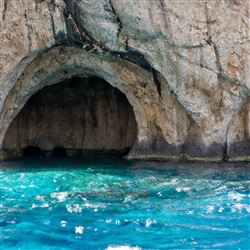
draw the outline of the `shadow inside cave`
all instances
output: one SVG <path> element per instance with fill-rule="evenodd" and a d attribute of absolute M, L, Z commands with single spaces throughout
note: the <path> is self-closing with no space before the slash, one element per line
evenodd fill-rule
<path fill-rule="evenodd" d="M 124 94 L 99 77 L 81 78 L 75 77 L 54 85 L 45 87 L 33 95 L 27 102 L 21 111 L 14 119 L 8 129 L 4 141 L 3 148 L 7 153 L 18 156 L 30 156 L 39 157 L 43 156 L 60 157 L 74 156 L 93 157 L 122 157 L 128 154 L 136 139 L 137 135 L 137 125 L 133 109 Z"/>

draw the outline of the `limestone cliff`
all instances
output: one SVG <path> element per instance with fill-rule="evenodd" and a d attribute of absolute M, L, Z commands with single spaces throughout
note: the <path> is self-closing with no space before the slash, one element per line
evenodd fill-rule
<path fill-rule="evenodd" d="M 250 159 L 250 77 L 249 0 L 192 1 L 147 0 L 143 1 L 105 0 L 3 0 L 0 9 L 1 17 L 0 108 L 0 151 L 12 143 L 6 137 L 11 138 L 11 127 L 15 122 L 14 118 L 18 119 L 19 113 L 32 96 L 45 86 L 63 83 L 65 79 L 97 77 L 103 79 L 124 94 L 133 109 L 137 126 L 137 136 L 129 153 L 129 157 L 159 156 L 170 157 L 184 155 L 191 158 L 236 159 Z M 21 151 L 20 146 L 15 153 Z M 114 149 L 119 148 L 117 144 Z"/>

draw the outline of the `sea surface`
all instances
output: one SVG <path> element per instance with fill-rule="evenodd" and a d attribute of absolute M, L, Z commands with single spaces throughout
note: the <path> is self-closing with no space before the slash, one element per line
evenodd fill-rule
<path fill-rule="evenodd" d="M 134 161 L 111 159 L 96 160 L 63 158 L 53 159 L 34 159 L 26 158 L 0 163 L 0 195 L 1 199 L 0 212 L 0 249 L 32 249 L 36 250 L 45 249 L 59 250 L 70 249 L 177 249 L 250 249 L 250 163 L 177 163 L 150 161 Z"/>

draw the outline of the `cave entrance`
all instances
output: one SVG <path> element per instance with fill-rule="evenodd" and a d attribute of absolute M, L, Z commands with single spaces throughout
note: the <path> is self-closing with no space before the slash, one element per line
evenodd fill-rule
<path fill-rule="evenodd" d="M 14 119 L 7 131 L 4 141 L 4 149 L 7 153 L 19 156 L 72 156 L 95 157 L 122 157 L 128 154 L 137 136 L 137 126 L 132 106 L 129 103 L 125 95 L 104 80 L 98 77 L 80 78 L 75 77 L 54 85 L 45 87 L 33 95 L 28 101 L 20 112 Z"/>

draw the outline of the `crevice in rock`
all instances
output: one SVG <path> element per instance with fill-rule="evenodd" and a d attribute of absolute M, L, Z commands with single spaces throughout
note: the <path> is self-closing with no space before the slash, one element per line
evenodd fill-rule
<path fill-rule="evenodd" d="M 212 37 L 211 26 L 210 24 L 212 23 L 210 19 L 209 19 L 207 3 L 205 3 L 205 11 L 206 19 L 208 34 L 208 39 L 206 41 L 209 45 L 213 47 L 216 58 L 216 62 L 218 70 L 221 72 L 222 70 L 222 68 L 220 64 L 219 56 L 219 52 L 217 47 L 215 43 L 213 42 Z"/>
<path fill-rule="evenodd" d="M 119 17 L 120 16 L 117 16 L 118 30 L 117 36 L 118 38 L 123 28 L 123 25 Z"/>
<path fill-rule="evenodd" d="M 48 2 L 48 7 L 49 11 L 54 12 L 55 11 L 56 3 L 55 5 L 55 0 L 50 0 L 50 2 Z"/>
<path fill-rule="evenodd" d="M 55 25 L 53 15 L 50 13 L 51 24 L 53 33 L 53 36 L 56 43 L 56 38 Z"/>
<path fill-rule="evenodd" d="M 212 38 L 211 25 L 214 21 L 214 20 L 209 19 L 207 3 L 205 3 L 205 12 L 206 16 L 207 28 L 208 32 L 207 33 L 208 37 L 206 40 L 206 41 L 209 45 L 213 47 L 214 52 L 216 59 L 216 65 L 219 72 L 218 73 L 218 77 L 222 80 L 223 79 L 230 82 L 234 84 L 236 83 L 236 79 L 233 79 L 229 76 L 227 74 L 223 69 L 223 68 L 220 62 L 220 57 L 219 50 Z M 223 98 L 222 96 L 219 106 L 220 104 L 219 108 L 222 108 L 223 104 Z M 222 83 L 220 83 L 220 89 L 223 89 Z M 224 150 L 228 151 L 228 149 L 226 149 Z M 226 145 L 225 148 L 227 148 Z M 223 96 L 223 91 L 222 94 Z M 221 82 L 223 81 L 219 81 Z"/>
<path fill-rule="evenodd" d="M 207 31 L 208 38 L 204 40 L 208 43 L 206 44 L 208 44 L 213 47 L 214 52 L 216 59 L 216 65 L 219 72 L 218 74 L 220 78 L 228 81 L 234 84 L 236 84 L 242 86 L 244 89 L 244 85 L 240 84 L 237 78 L 235 77 L 231 77 L 223 68 L 220 62 L 220 55 L 219 50 L 215 42 L 213 41 L 211 29 L 211 24 L 213 24 L 214 20 L 211 20 L 209 17 L 207 3 L 205 3 L 205 12 L 207 27 L 208 33 Z M 222 89 L 222 86 L 221 87 Z"/>
<path fill-rule="evenodd" d="M 222 66 L 221 68 L 219 57 L 219 53 L 218 49 L 216 45 L 212 40 L 212 39 L 211 37 L 210 42 L 212 45 L 213 46 L 216 58 L 216 62 L 218 70 L 221 72 L 222 70 Z"/>
<path fill-rule="evenodd" d="M 83 38 L 79 29 L 76 21 L 74 17 L 74 14 L 70 12 L 68 8 L 66 8 L 63 13 L 65 17 L 67 32 L 69 34 L 68 36 L 74 40 L 81 41 L 82 43 L 83 39 Z M 76 8 L 74 3 L 74 9 Z"/>
<path fill-rule="evenodd" d="M 161 84 L 159 80 L 158 81 L 157 72 L 154 68 L 151 68 L 153 79 L 154 82 L 156 86 L 159 97 L 161 97 Z"/>
<path fill-rule="evenodd" d="M 177 57 L 185 62 L 201 68 L 204 69 L 214 72 L 214 71 L 205 66 L 203 63 L 199 64 L 201 63 L 196 63 L 192 61 L 187 57 L 184 56 L 178 52 L 175 52 L 175 53 Z"/>
<path fill-rule="evenodd" d="M 164 0 L 160 0 L 160 4 L 163 16 L 165 23 L 167 29 L 169 25 L 168 17 L 167 19 L 166 12 L 166 8 Z"/>
<path fill-rule="evenodd" d="M 146 31 L 144 31 L 144 35 L 143 38 L 138 36 L 133 36 L 133 40 L 136 40 L 140 42 L 145 42 L 149 41 L 156 40 L 160 37 L 164 42 L 167 48 L 172 48 L 179 49 L 177 48 L 184 49 L 190 49 L 201 48 L 205 46 L 206 45 L 205 41 L 204 43 L 194 44 L 195 45 L 182 44 L 175 44 L 172 40 L 172 42 L 169 41 L 169 37 L 168 37 L 161 31 L 155 32 L 154 35 L 151 34 Z"/>
<path fill-rule="evenodd" d="M 71 46 L 69 45 L 75 46 L 81 48 L 84 46 L 85 42 L 86 39 L 82 36 L 82 34 L 79 29 L 79 28 L 75 19 L 75 15 L 74 11 L 75 9 L 75 5 L 72 10 L 71 6 L 72 2 L 68 2 L 67 0 L 64 0 L 65 4 L 65 6 L 59 6 L 60 10 L 63 14 L 65 21 L 66 26 L 67 34 L 64 34 L 64 33 L 60 31 L 55 35 L 56 45 L 66 45 Z"/>
<path fill-rule="evenodd" d="M 27 24 L 27 22 L 25 22 L 25 26 L 27 27 L 27 31 L 28 45 L 28 50 L 31 51 L 32 42 L 31 37 L 31 35 L 30 35 L 32 32 L 32 27 Z"/>
<path fill-rule="evenodd" d="M 39 4 L 46 1 L 47 0 L 35 0 L 35 10 L 37 13 L 38 9 L 38 4 Z"/>
<path fill-rule="evenodd" d="M 128 50 L 129 50 L 129 39 L 126 39 L 125 42 L 125 49 Z"/>
<path fill-rule="evenodd" d="M 8 0 L 4 0 L 4 4 L 2 14 L 2 20 L 5 20 L 5 15 L 7 8 L 7 4 Z"/>
<path fill-rule="evenodd" d="M 151 70 L 151 66 L 149 62 L 145 59 L 144 55 L 138 52 L 129 50 L 128 52 L 119 52 L 115 51 L 111 52 L 111 55 L 114 55 L 119 57 L 123 59 L 131 62 L 134 63 L 139 66 L 149 71 Z"/>
<path fill-rule="evenodd" d="M 65 18 L 66 27 L 67 31 L 67 35 L 66 35 L 61 32 L 57 33 L 56 36 L 57 40 L 56 38 L 57 45 L 71 45 L 76 46 L 83 49 L 87 51 L 95 52 L 98 51 L 107 52 L 108 50 L 104 44 L 96 41 L 93 37 L 90 36 L 87 30 L 83 26 L 81 20 L 79 23 L 77 17 L 81 15 L 78 13 L 80 9 L 76 2 L 72 2 L 67 0 L 64 0 L 65 4 L 64 8 L 62 9 L 61 10 Z"/>
<path fill-rule="evenodd" d="M 81 35 L 80 27 L 77 21 L 76 14 L 78 10 L 77 4 L 78 3 L 74 2 L 74 10 L 71 16 L 72 20 L 74 24 L 75 28 L 76 31 L 79 36 L 80 40 L 83 40 L 82 33 Z"/>
<path fill-rule="evenodd" d="M 117 16 L 115 9 L 113 5 L 112 0 L 108 0 L 109 5 L 113 14 Z"/>
<path fill-rule="evenodd" d="M 111 2 L 111 0 L 107 0 L 106 4 L 104 4 L 104 10 L 111 13 L 113 15 L 115 15 L 115 10 L 114 12 L 113 6 Z"/>
<path fill-rule="evenodd" d="M 170 47 L 174 47 L 184 49 L 191 49 L 200 48 L 204 47 L 204 44 L 190 45 L 175 45 L 168 42 L 170 46 Z"/>
<path fill-rule="evenodd" d="M 117 36 L 118 38 L 123 28 L 123 25 L 120 18 L 118 13 L 115 9 L 113 5 L 111 0 L 109 0 L 109 4 L 111 8 L 112 11 L 116 17 L 118 26 L 118 31 Z"/>

